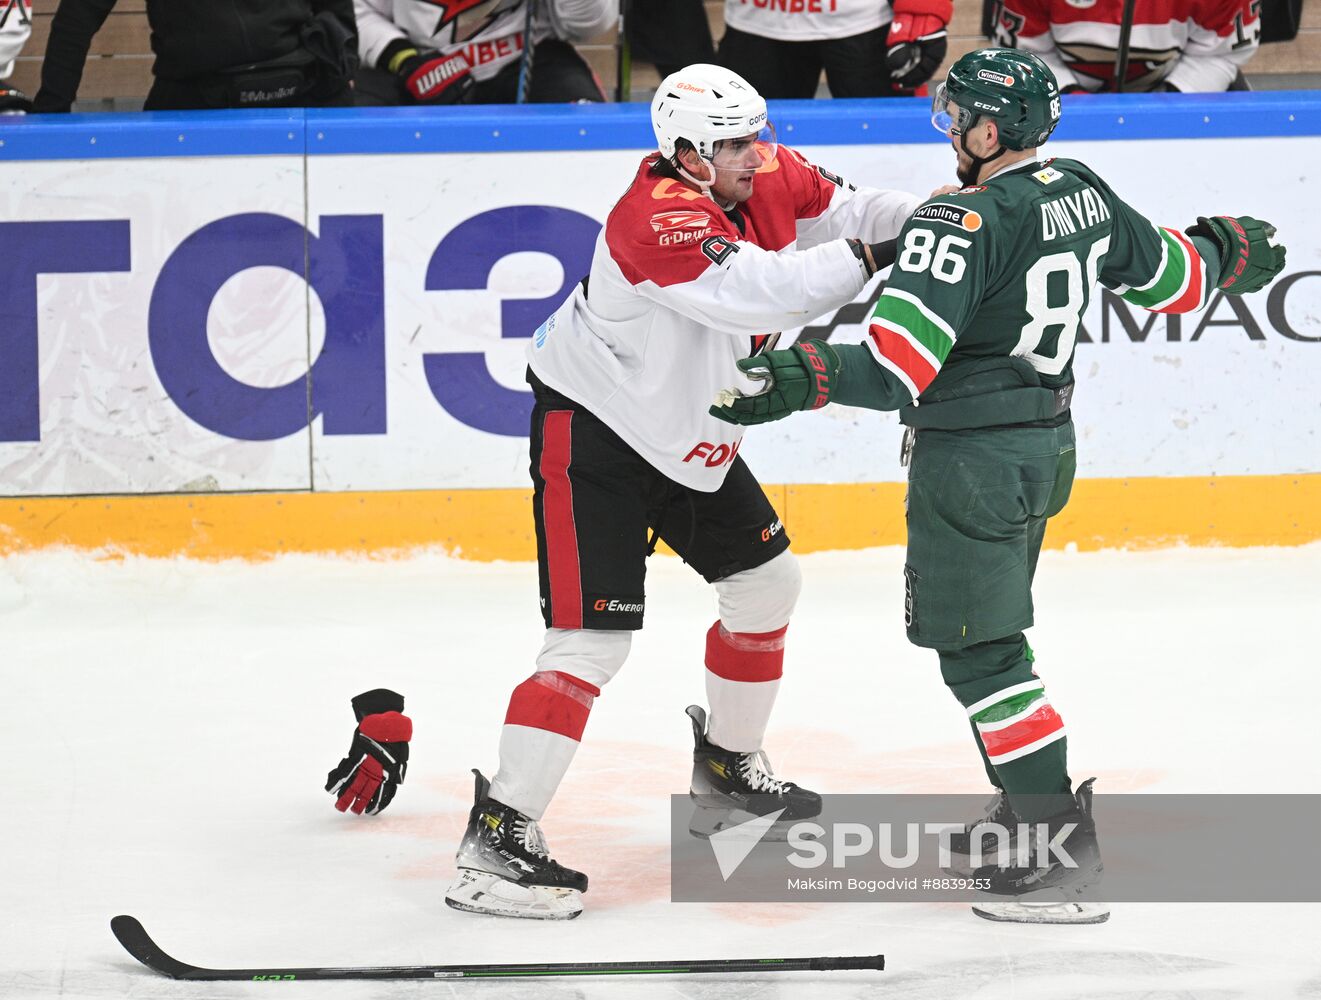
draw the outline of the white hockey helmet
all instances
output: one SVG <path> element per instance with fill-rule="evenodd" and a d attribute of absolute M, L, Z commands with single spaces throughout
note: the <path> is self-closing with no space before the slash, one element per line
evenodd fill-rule
<path fill-rule="evenodd" d="M 721 141 L 754 136 L 764 159 L 773 159 L 775 154 L 775 134 L 768 120 L 766 102 L 748 82 L 731 70 L 711 64 L 692 64 L 666 77 L 657 89 L 651 105 L 651 119 L 660 152 L 667 160 L 675 156 L 677 140 L 684 139 L 691 143 L 699 155 L 716 167 L 724 166 L 717 158 Z"/>

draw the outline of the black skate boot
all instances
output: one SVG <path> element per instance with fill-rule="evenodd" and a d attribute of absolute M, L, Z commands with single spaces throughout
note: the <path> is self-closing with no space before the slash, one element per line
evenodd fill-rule
<path fill-rule="evenodd" d="M 489 797 L 489 781 L 476 769 L 475 802 L 456 859 L 459 874 L 446 893 L 446 903 L 452 908 L 470 912 L 535 919 L 572 919 L 582 912 L 581 893 L 587 890 L 588 876 L 558 864 L 549 857 L 547 845 L 537 823 L 520 812 Z"/>
<path fill-rule="evenodd" d="M 986 892 L 1013 900 L 1004 902 L 980 902 L 973 904 L 973 912 L 988 920 L 1030 923 L 1101 923 L 1109 918 L 1109 906 L 1097 899 L 1096 887 L 1101 879 L 1103 868 L 1092 812 L 1093 777 L 1077 787 L 1074 808 L 1043 821 L 1027 825 L 1025 845 L 1018 837 L 1008 866 L 986 865 L 976 870 L 973 877 L 990 881 Z M 1047 846 L 1069 830 L 1052 850 Z"/>
<path fill-rule="evenodd" d="M 994 837 L 984 835 L 977 828 L 996 823 L 1010 834 L 1004 843 L 1011 854 L 1015 846 L 1018 820 L 1003 790 L 998 790 L 988 804 L 984 815 L 951 835 L 949 840 L 950 864 L 943 869 L 949 874 L 962 877 L 972 877 L 976 868 L 981 866 L 981 861 L 974 865 L 972 855 L 974 830 L 978 832 L 978 846 L 983 859 L 994 861 L 996 842 Z"/>
<path fill-rule="evenodd" d="M 706 712 L 695 704 L 686 710 L 692 721 L 695 746 L 690 796 L 696 805 L 689 832 L 705 839 L 721 831 L 778 811 L 780 815 L 761 840 L 784 840 L 793 823 L 816 816 L 822 811 L 822 801 L 820 795 L 773 776 L 764 752 L 739 753 L 722 749 L 706 739 Z"/>

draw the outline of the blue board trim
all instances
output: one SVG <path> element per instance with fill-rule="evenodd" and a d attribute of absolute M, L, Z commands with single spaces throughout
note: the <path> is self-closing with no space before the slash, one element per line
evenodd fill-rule
<path fill-rule="evenodd" d="M 177 156 L 303 155 L 305 151 L 305 112 L 301 109 L 271 109 L 239 112 L 175 112 L 38 115 L 0 118 L 0 160 L 70 160 L 120 158 L 159 158 Z"/>
<path fill-rule="evenodd" d="M 461 108 L 371 108 L 33 116 L 0 119 L 0 160 L 77 160 L 132 157 L 391 154 L 654 149 L 646 104 L 585 106 L 485 106 Z M 1310 91 L 1275 91 L 1255 93 L 1065 96 L 1065 116 L 1054 138 L 1066 141 L 1321 136 L 1321 94 Z M 797 146 L 928 143 L 945 141 L 930 125 L 927 99 L 772 101 L 771 114 L 783 142 Z"/>

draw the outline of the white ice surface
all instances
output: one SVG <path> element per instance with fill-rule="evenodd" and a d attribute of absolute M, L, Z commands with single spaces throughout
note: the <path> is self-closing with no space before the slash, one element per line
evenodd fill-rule
<path fill-rule="evenodd" d="M 1093 927 L 1025 927 L 982 922 L 960 904 L 858 904 L 734 907 L 668 903 L 667 793 L 686 789 L 690 740 L 684 705 L 701 699 L 703 635 L 714 614 L 713 594 L 674 559 L 652 560 L 647 629 L 636 638 L 630 663 L 597 702 L 581 752 L 544 824 L 556 857 L 591 874 L 584 917 L 561 925 L 478 918 L 449 911 L 442 902 L 471 795 L 470 766 L 491 770 L 509 689 L 529 673 L 540 635 L 535 569 L 527 564 L 481 565 L 432 556 L 389 562 L 291 557 L 263 565 L 146 561 L 97 562 L 65 553 L 0 559 L 0 672 L 5 762 L 0 775 L 0 997 L 231 998 L 275 990 L 301 997 L 660 998 L 1138 998 L 1321 997 L 1321 905 L 1116 905 L 1110 923 Z M 1071 772 L 1108 792 L 1321 792 L 1317 623 L 1321 610 L 1321 548 L 1044 555 L 1038 578 L 1037 665 L 1069 727 Z M 941 684 L 933 655 L 904 642 L 899 549 L 805 556 L 805 590 L 790 636 L 785 678 L 767 746 L 778 771 L 818 791 L 983 791 L 985 784 L 963 713 Z M 137 914 L 166 950 L 197 965 L 402 964 L 885 953 L 887 972 L 687 979 L 300 984 L 174 983 L 135 964 L 109 935 L 110 916 Z M 374 819 L 338 815 L 320 784 L 349 744 L 351 695 L 377 685 L 404 691 L 416 728 L 409 779 L 389 811 Z M 1299 864 L 1317 865 L 1318 830 L 1302 830 Z"/>

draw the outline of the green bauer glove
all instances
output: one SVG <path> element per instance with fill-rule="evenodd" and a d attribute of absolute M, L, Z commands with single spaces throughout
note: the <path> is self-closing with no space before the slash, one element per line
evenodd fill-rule
<path fill-rule="evenodd" d="M 1185 230 L 1188 235 L 1205 237 L 1217 245 L 1221 256 L 1221 272 L 1216 283 L 1218 288 L 1230 294 L 1244 294 L 1264 288 L 1284 268 L 1286 249 L 1275 241 L 1276 227 L 1251 217 L 1218 217 L 1199 217 L 1196 225 Z"/>
<path fill-rule="evenodd" d="M 796 411 L 820 408 L 828 403 L 836 386 L 841 364 L 836 350 L 823 340 L 809 340 L 786 349 L 773 351 L 740 360 L 736 364 L 749 378 L 767 383 L 756 394 L 746 395 L 736 389 L 722 389 L 709 411 L 714 416 L 731 424 L 748 425 L 765 423 L 781 419 Z"/>

